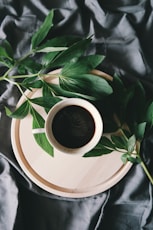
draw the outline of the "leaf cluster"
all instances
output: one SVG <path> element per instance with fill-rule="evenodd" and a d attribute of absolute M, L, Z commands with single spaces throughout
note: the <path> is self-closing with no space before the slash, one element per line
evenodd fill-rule
<path fill-rule="evenodd" d="M 146 131 L 147 131 L 152 127 L 153 123 L 153 116 L 152 112 L 153 106 L 153 98 L 148 97 L 147 92 L 144 85 L 138 80 L 131 85 L 131 84 L 124 83 L 119 76 L 115 75 L 112 83 L 113 93 L 109 98 L 108 101 L 109 101 L 113 116 L 113 119 L 116 124 L 117 128 L 126 129 L 130 132 L 131 135 L 134 134 L 137 140 L 142 141 L 144 137 Z M 118 119 L 114 119 L 115 117 Z"/>
<path fill-rule="evenodd" d="M 13 50 L 9 42 L 5 40 L 0 47 L 0 65 L 6 68 L 6 72 L 0 77 L 0 81 L 5 80 L 15 85 L 25 97 L 25 101 L 13 112 L 6 108 L 6 114 L 11 117 L 17 119 L 22 119 L 30 113 L 33 119 L 33 128 L 44 128 L 44 119 L 34 108 L 34 103 L 43 107 L 47 114 L 51 107 L 61 100 L 61 97 L 74 97 L 87 99 L 97 106 L 102 115 L 104 123 L 104 133 L 112 133 L 109 137 L 103 136 L 95 148 L 84 155 L 84 157 L 99 156 L 110 153 L 114 151 L 119 151 L 123 152 L 122 159 L 124 163 L 128 161 L 139 163 L 141 161 L 140 154 L 140 145 L 148 131 L 153 126 L 153 98 L 148 98 L 145 88 L 142 83 L 138 81 L 131 85 L 124 82 L 120 77 L 115 74 L 112 82 L 96 75 L 92 74 L 91 71 L 99 66 L 104 59 L 103 55 L 86 55 L 86 52 L 92 41 L 91 37 L 81 39 L 80 37 L 69 36 L 55 37 L 47 40 L 47 36 L 53 25 L 53 19 L 54 13 L 53 9 L 47 16 L 42 24 L 34 34 L 31 39 L 31 45 L 28 52 L 24 56 L 17 59 L 13 56 Z M 53 156 L 53 148 L 49 143 L 44 133 L 42 134 L 34 134 L 37 143 L 48 153 Z M 23 92 L 27 90 L 42 89 L 42 96 L 37 98 L 28 98 Z M 47 80 L 46 73 L 50 80 L 56 77 L 59 79 L 59 85 L 55 84 Z M 61 68 L 58 74 L 48 74 L 51 70 Z M 16 70 L 17 74 L 12 76 L 11 74 L 12 70 Z"/>
<path fill-rule="evenodd" d="M 55 37 L 47 40 L 47 36 L 53 25 L 54 10 L 51 10 L 38 30 L 33 35 L 31 38 L 31 45 L 27 53 L 18 59 L 14 57 L 11 45 L 8 41 L 4 41 L 0 47 L 0 65 L 6 69 L 6 72 L 0 77 L 0 81 L 4 80 L 10 82 L 16 86 L 25 97 L 25 101 L 17 108 L 13 112 L 8 108 L 6 108 L 6 114 L 11 117 L 17 119 L 22 119 L 30 113 L 33 118 L 33 128 L 44 128 L 44 120 L 38 112 L 34 108 L 34 104 L 36 104 L 43 107 L 47 113 L 54 104 L 61 100 L 61 97 L 75 97 L 84 98 L 91 101 L 95 101 L 100 98 L 112 94 L 112 87 L 107 81 L 95 75 L 90 73 L 90 71 L 98 66 L 103 61 L 104 57 L 101 55 L 85 55 L 86 52 L 91 43 L 92 39 L 90 38 L 82 38 L 70 36 Z M 53 155 L 53 148 L 49 144 L 45 135 L 46 134 L 35 134 L 34 136 L 38 144 L 47 152 L 51 155 Z M 42 97 L 30 99 L 24 92 L 27 89 L 31 91 L 35 89 L 41 89 L 42 93 Z M 62 70 L 57 74 L 48 74 L 49 71 L 59 68 Z M 59 85 L 51 83 L 51 79 L 56 77 L 59 79 Z M 11 75 L 13 69 L 16 71 L 16 75 Z M 50 81 L 46 80 L 46 72 L 49 77 Z"/>
<path fill-rule="evenodd" d="M 110 83 L 114 92 L 106 98 L 98 105 L 103 115 L 104 127 L 104 133 L 112 133 L 110 137 L 103 136 L 97 146 L 92 150 L 88 153 L 84 155 L 85 157 L 96 156 L 100 156 L 104 154 L 108 154 L 114 151 L 119 151 L 123 153 L 122 157 L 122 161 L 125 163 L 130 160 L 133 163 L 139 163 L 142 161 L 140 155 L 140 150 L 141 144 L 145 137 L 151 129 L 153 124 L 153 98 L 148 97 L 147 92 L 144 85 L 139 81 L 137 81 L 132 85 L 125 82 L 118 76 L 115 74 L 111 83 Z"/>

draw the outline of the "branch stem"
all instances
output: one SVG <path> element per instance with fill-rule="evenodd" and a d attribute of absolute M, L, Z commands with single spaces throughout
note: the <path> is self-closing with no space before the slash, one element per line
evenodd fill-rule
<path fill-rule="evenodd" d="M 36 74 L 32 74 L 20 75 L 15 75 L 11 76 L 12 79 L 16 79 L 25 78 L 29 77 L 27 78 L 32 77 L 39 75 L 38 74 L 37 72 Z"/>
<path fill-rule="evenodd" d="M 140 162 L 140 163 L 146 175 L 150 181 L 153 186 L 153 178 L 147 168 L 143 161 Z"/>

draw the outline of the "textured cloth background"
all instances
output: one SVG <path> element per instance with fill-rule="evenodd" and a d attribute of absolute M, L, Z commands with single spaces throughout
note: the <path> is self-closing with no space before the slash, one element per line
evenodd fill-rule
<path fill-rule="evenodd" d="M 14 89 L 12 85 L 0 82 L 0 229 L 5 230 L 101 230 L 153 230 L 153 214 L 152 187 L 148 181 L 140 165 L 134 165 L 127 175 L 116 185 L 106 192 L 86 198 L 78 199 L 71 199 L 57 196 L 48 193 L 39 188 L 31 182 L 20 168 L 14 157 L 11 146 L 10 135 L 10 128 L 11 120 L 5 116 L 4 109 L 5 105 L 12 107 L 16 105 L 19 97 L 18 92 Z M 28 50 L 32 33 L 38 28 L 50 10 L 55 8 L 55 16 L 54 20 L 55 28 L 48 35 L 49 38 L 67 34 L 72 35 L 78 35 L 82 37 L 93 35 L 93 41 L 90 53 L 106 54 L 106 59 L 102 65 L 101 69 L 111 74 L 115 71 L 125 78 L 132 82 L 136 79 L 142 79 L 149 87 L 150 92 L 152 95 L 153 81 L 153 50 L 152 46 L 153 34 L 153 0 L 120 0 L 116 1 L 106 0 L 58 0 L 54 1 L 42 0 L 19 0 L 0 0 L 0 42 L 6 38 L 12 45 L 15 54 L 18 58 Z M 153 175 L 153 159 L 152 155 L 153 143 L 153 134 L 151 134 L 144 142 L 142 153 Z M 3 71 L 0 67 L 0 73 Z"/>

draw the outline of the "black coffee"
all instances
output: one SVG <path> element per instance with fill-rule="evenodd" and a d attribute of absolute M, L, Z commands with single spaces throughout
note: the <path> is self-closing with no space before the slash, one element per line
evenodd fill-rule
<path fill-rule="evenodd" d="M 52 128 L 53 134 L 56 140 L 62 145 L 69 148 L 78 148 L 83 146 L 89 142 L 93 136 L 95 131 L 95 124 L 92 115 L 85 109 L 79 106 L 72 105 L 64 108 L 59 111 L 55 116 L 52 123 Z"/>

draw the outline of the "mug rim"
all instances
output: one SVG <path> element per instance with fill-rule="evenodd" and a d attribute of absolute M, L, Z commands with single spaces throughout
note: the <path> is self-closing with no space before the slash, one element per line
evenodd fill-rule
<path fill-rule="evenodd" d="M 94 148 L 98 143 L 102 135 L 103 131 L 103 122 L 102 117 L 97 108 L 90 102 L 84 99 L 80 98 L 64 98 L 63 100 L 58 102 L 52 107 L 48 113 L 45 123 L 45 129 L 47 138 L 51 145 L 59 151 L 70 155 L 82 155 L 88 152 Z M 53 125 L 52 124 L 54 118 L 57 113 L 58 112 L 62 109 L 68 106 L 72 106 L 71 105 L 79 106 L 83 108 L 89 112 L 92 117 L 94 121 L 95 129 L 93 137 L 84 145 L 80 147 L 74 148 L 65 147 L 57 141 L 53 134 L 52 129 L 48 128 Z"/>

